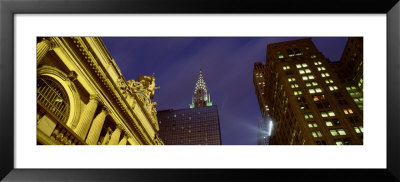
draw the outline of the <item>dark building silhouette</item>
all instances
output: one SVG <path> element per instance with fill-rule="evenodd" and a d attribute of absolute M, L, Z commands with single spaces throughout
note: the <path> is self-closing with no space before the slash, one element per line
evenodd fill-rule
<path fill-rule="evenodd" d="M 332 68 L 332 64 L 315 46 L 310 38 L 272 44 L 267 45 L 267 61 L 263 77 L 265 77 L 264 98 L 258 97 L 259 102 L 265 102 L 265 108 L 269 108 L 267 112 L 273 122 L 272 134 L 269 143 L 273 145 L 363 145 L 363 117 L 362 112 L 354 99 L 346 89 L 346 84 L 341 81 L 342 77 L 338 76 L 335 72 L 348 66 L 343 66 L 337 69 Z M 358 52 L 357 57 L 362 60 L 362 53 Z M 362 48 L 362 44 L 358 44 Z"/>
<path fill-rule="evenodd" d="M 221 136 L 220 131 L 218 110 L 217 106 L 212 104 L 206 83 L 204 80 L 202 71 L 200 71 L 199 77 L 195 87 L 194 93 L 192 99 L 192 104 L 190 104 L 190 108 L 175 110 L 168 110 L 158 111 L 157 114 L 160 129 L 159 134 L 165 145 L 221 145 Z"/>

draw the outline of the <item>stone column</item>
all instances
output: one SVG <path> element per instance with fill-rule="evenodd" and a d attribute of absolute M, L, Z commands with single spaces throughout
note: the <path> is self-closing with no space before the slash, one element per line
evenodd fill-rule
<path fill-rule="evenodd" d="M 110 130 L 112 129 L 108 127 L 107 130 L 106 134 L 103 140 L 102 145 L 107 145 L 110 139 L 110 134 L 112 130 Z"/>
<path fill-rule="evenodd" d="M 119 141 L 119 145 L 126 145 L 127 143 L 127 137 L 125 134 L 124 136 L 120 142 Z"/>
<path fill-rule="evenodd" d="M 101 112 L 95 117 L 89 131 L 86 141 L 87 144 L 92 145 L 96 145 L 99 138 L 105 119 L 108 114 L 107 108 L 103 107 Z"/>
<path fill-rule="evenodd" d="M 91 123 L 92 121 L 99 102 L 99 98 L 95 95 L 91 95 L 90 98 L 89 102 L 86 106 L 82 113 L 81 113 L 79 121 L 77 126 L 75 129 L 75 133 L 79 136 L 84 140 L 85 140 L 87 134 Z"/>
<path fill-rule="evenodd" d="M 40 63 L 48 51 L 52 50 L 55 46 L 55 43 L 47 39 L 43 39 L 41 42 L 37 43 L 37 66 Z"/>
<path fill-rule="evenodd" d="M 119 139 L 121 134 L 121 130 L 119 126 L 117 125 L 116 129 L 114 131 L 111 136 L 111 138 L 109 142 L 109 145 L 118 145 Z"/>

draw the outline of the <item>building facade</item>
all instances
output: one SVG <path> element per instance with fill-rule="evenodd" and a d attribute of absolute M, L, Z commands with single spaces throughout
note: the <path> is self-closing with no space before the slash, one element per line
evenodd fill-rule
<path fill-rule="evenodd" d="M 194 93 L 192 99 L 192 103 L 188 109 L 172 110 L 165 110 L 157 112 L 160 129 L 159 134 L 165 145 L 221 145 L 221 139 L 218 109 L 216 105 L 212 105 L 210 95 L 205 81 L 204 80 L 202 71 L 200 71 L 199 77 L 195 87 Z"/>
<path fill-rule="evenodd" d="M 265 91 L 266 81 L 265 73 L 266 69 L 266 66 L 260 62 L 256 62 L 254 65 L 253 74 L 253 82 L 255 90 L 255 94 L 256 94 L 259 105 L 260 111 L 262 118 L 259 122 L 258 128 L 257 139 L 257 144 L 260 145 L 268 145 L 268 143 L 271 132 L 270 128 L 272 124 L 272 121 L 268 113 L 269 109 L 267 104 L 266 103 Z"/>
<path fill-rule="evenodd" d="M 349 37 L 340 61 L 331 63 L 331 64 L 339 78 L 346 88 L 347 92 L 351 95 L 354 101 L 361 110 L 363 110 L 363 37 Z"/>
<path fill-rule="evenodd" d="M 363 145 L 363 117 L 362 112 L 346 89 L 346 87 L 335 73 L 330 61 L 317 49 L 310 38 L 272 44 L 267 45 L 267 61 L 265 70 L 266 84 L 264 91 L 266 107 L 273 122 L 272 134 L 269 143 L 273 145 Z"/>
<path fill-rule="evenodd" d="M 155 76 L 140 76 L 138 81 L 133 80 L 125 81 L 118 67 L 99 37 L 48 37 L 37 39 L 37 145 L 160 145 L 164 144 L 157 134 L 159 129 L 155 107 L 156 103 L 151 101 L 155 88 Z"/>

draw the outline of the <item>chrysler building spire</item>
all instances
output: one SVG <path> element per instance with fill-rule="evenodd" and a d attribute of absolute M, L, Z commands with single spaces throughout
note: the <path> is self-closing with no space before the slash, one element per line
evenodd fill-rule
<path fill-rule="evenodd" d="M 192 97 L 192 104 L 190 104 L 190 108 L 195 108 L 207 106 L 211 106 L 212 104 L 210 97 L 210 92 L 209 94 L 208 89 L 205 81 L 204 80 L 202 70 L 200 70 L 199 77 L 196 83 L 196 84 L 193 96 Z"/>

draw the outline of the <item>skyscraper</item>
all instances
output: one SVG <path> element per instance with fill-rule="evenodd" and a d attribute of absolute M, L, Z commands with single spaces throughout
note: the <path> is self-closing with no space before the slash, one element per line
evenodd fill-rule
<path fill-rule="evenodd" d="M 173 110 L 172 109 L 168 110 L 158 111 L 157 114 L 160 128 L 159 133 L 160 137 L 166 145 L 221 145 L 221 138 L 219 121 L 218 110 L 217 106 L 212 104 L 209 92 L 205 81 L 204 80 L 202 71 L 201 70 L 196 84 L 192 98 L 192 104 L 189 104 L 190 108 L 185 109 Z"/>
<path fill-rule="evenodd" d="M 362 112 L 347 91 L 345 86 L 340 80 L 331 66 L 331 62 L 317 49 L 310 38 L 272 44 L 267 45 L 267 62 L 265 70 L 266 84 L 264 91 L 266 106 L 273 122 L 272 134 L 270 140 L 270 144 L 295 145 L 358 145 L 363 144 L 363 117 Z"/>

